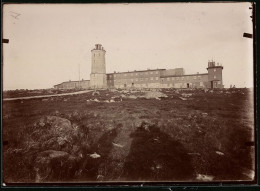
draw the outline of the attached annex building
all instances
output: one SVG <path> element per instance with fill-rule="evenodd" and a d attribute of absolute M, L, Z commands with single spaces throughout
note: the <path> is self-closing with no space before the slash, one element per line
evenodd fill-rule
<path fill-rule="evenodd" d="M 72 81 L 68 81 L 54 86 L 55 89 L 89 89 L 112 88 L 224 88 L 222 74 L 223 66 L 218 64 L 213 61 L 208 61 L 207 73 L 185 74 L 184 68 L 178 68 L 166 70 L 167 69 L 158 69 L 126 72 L 122 72 L 106 73 L 106 69 L 105 56 L 106 52 L 101 44 L 96 44 L 94 49 L 91 50 L 92 57 L 91 60 L 92 63 L 91 68 L 90 80 Z"/>

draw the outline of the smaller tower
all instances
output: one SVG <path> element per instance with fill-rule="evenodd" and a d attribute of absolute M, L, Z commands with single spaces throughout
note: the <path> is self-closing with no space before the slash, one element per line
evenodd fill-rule
<path fill-rule="evenodd" d="M 213 61 L 208 61 L 208 69 L 207 67 L 208 73 L 208 80 L 209 84 L 208 87 L 211 88 L 221 88 L 225 87 L 223 85 L 223 81 L 222 74 L 223 66 L 222 66 L 217 63 L 216 65 L 215 61 L 211 60 Z"/>
<path fill-rule="evenodd" d="M 104 49 L 101 44 L 96 44 L 94 49 L 91 50 L 92 54 L 92 62 L 90 78 L 90 87 L 93 88 L 105 88 L 107 87 L 106 70 L 105 59 L 105 55 L 106 51 Z"/>

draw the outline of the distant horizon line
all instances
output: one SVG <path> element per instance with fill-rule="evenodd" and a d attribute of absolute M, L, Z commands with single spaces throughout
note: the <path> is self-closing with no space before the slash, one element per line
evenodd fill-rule
<path fill-rule="evenodd" d="M 48 88 L 32 89 L 23 88 L 19 89 L 6 89 L 4 90 L 3 88 L 2 92 L 7 91 L 11 91 L 24 90 L 28 91 L 37 90 L 48 90 L 55 89 L 53 86 L 52 88 Z M 235 87 L 234 89 L 242 89 L 246 88 L 247 89 L 252 89 L 256 87 Z M 189 89 L 187 88 L 167 88 L 170 89 Z M 225 88 L 218 88 L 221 89 L 231 89 L 233 88 L 227 87 L 223 87 Z M 162 89 L 160 88 L 144 88 L 147 89 Z M 210 88 L 195 88 L 198 89 L 212 89 Z M 191 89 L 196 89 L 194 88 L 188 88 Z"/>

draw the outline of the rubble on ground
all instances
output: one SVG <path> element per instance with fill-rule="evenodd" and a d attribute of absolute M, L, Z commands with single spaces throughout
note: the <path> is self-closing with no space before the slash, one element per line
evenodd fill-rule
<path fill-rule="evenodd" d="M 101 156 L 95 152 L 94 153 L 89 155 L 90 157 L 96 159 L 96 158 L 100 158 Z"/>
<path fill-rule="evenodd" d="M 223 156 L 225 154 L 223 152 L 217 151 L 216 150 L 216 154 Z"/>
<path fill-rule="evenodd" d="M 196 179 L 200 181 L 212 181 L 214 178 L 214 176 L 201 174 L 197 174 L 197 175 Z"/>
<path fill-rule="evenodd" d="M 123 145 L 112 142 L 113 145 L 117 147 L 123 148 L 124 146 Z"/>

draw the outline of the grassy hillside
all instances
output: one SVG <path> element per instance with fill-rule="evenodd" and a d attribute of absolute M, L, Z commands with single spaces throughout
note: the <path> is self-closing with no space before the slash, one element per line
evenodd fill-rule
<path fill-rule="evenodd" d="M 85 94 L 39 99 L 8 101 L 3 101 L 3 154 L 4 182 L 10 183 L 15 182 L 60 182 L 69 181 L 73 182 L 102 181 L 189 181 L 252 180 L 251 174 L 254 169 L 254 121 L 253 92 L 248 89 L 196 90 L 184 90 L 165 89 L 156 91 L 150 91 L 102 90 L 95 93 L 91 92 Z"/>

